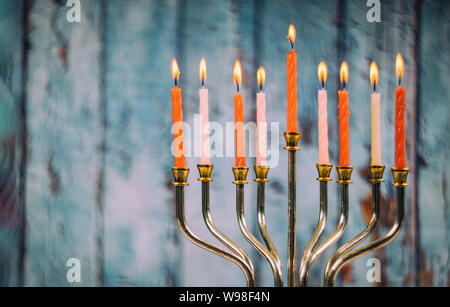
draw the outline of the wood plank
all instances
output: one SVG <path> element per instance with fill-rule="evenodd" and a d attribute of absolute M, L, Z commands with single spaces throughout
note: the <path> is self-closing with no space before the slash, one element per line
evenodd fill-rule
<path fill-rule="evenodd" d="M 448 74 L 448 67 L 450 67 L 449 42 L 450 27 L 448 21 L 450 17 L 450 3 L 446 1 L 423 1 L 420 6 L 421 16 L 419 37 L 420 73 L 420 97 L 417 115 L 418 134 L 417 157 L 419 169 L 417 187 L 418 199 L 420 243 L 418 253 L 420 257 L 418 272 L 420 278 L 419 285 L 424 286 L 449 286 L 449 256 L 450 240 L 449 235 L 450 215 L 448 207 L 448 198 L 449 188 L 448 179 L 450 174 L 449 169 L 448 157 L 450 153 L 449 132 L 450 131 L 448 97 L 450 97 L 450 90 Z"/>
<path fill-rule="evenodd" d="M 170 89 L 173 85 L 170 69 L 170 61 L 174 56 L 175 44 L 175 17 L 178 9 L 176 1 L 130 1 L 106 1 L 106 41 L 105 45 L 106 57 L 105 79 L 106 83 L 107 134 L 105 164 L 105 285 L 112 286 L 138 285 L 143 286 L 170 286 L 181 285 L 181 267 L 180 234 L 174 216 L 174 205 L 171 168 L 174 162 L 169 157 L 171 141 L 171 116 Z M 182 80 L 187 79 L 182 70 Z"/>
<path fill-rule="evenodd" d="M 81 23 L 69 23 L 66 19 L 67 8 L 53 1 L 30 1 L 28 42 L 30 47 L 28 52 L 27 111 L 27 126 L 29 134 L 29 153 L 26 177 L 27 220 L 26 273 L 25 285 L 30 286 L 66 286 L 73 285 L 92 286 L 101 285 L 101 249 L 98 245 L 101 240 L 101 215 L 97 199 L 101 164 L 100 145 L 102 141 L 102 133 L 100 108 L 101 98 L 101 37 L 100 29 L 101 3 L 96 1 L 83 2 L 81 9 L 82 14 Z M 71 258 L 79 259 L 81 266 L 81 283 L 69 283 L 66 277 L 67 271 L 66 262 Z"/>
<path fill-rule="evenodd" d="M 22 191 L 23 184 L 21 173 L 24 159 L 22 143 L 22 127 L 20 119 L 22 108 L 23 68 L 22 51 L 24 47 L 22 34 L 23 30 L 23 5 L 22 1 L 9 1 L 0 2 L 0 157 L 0 281 L 0 286 L 17 286 L 22 284 L 23 272 L 23 259 L 22 255 L 24 230 L 25 224 Z"/>

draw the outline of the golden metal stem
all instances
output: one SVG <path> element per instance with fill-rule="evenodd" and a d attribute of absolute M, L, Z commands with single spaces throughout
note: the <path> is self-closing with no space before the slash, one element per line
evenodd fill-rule
<path fill-rule="evenodd" d="M 340 208 L 341 212 L 339 221 L 337 226 L 334 232 L 320 245 L 314 251 L 310 257 L 309 261 L 305 265 L 305 271 L 301 277 L 304 286 L 306 286 L 309 275 L 309 272 L 312 265 L 325 251 L 336 243 L 340 239 L 344 232 L 346 228 L 348 220 L 349 194 L 349 185 L 352 181 L 351 182 L 352 167 L 343 167 L 337 166 L 337 169 L 339 178 L 338 182 L 340 185 Z"/>
<path fill-rule="evenodd" d="M 296 153 L 299 149 L 298 144 L 301 134 L 300 132 L 294 133 L 285 132 L 284 135 L 286 142 L 286 146 L 284 149 L 288 150 L 288 247 L 287 274 L 288 272 L 287 283 L 288 287 L 296 287 L 296 212 Z"/>
<path fill-rule="evenodd" d="M 234 242 L 220 231 L 216 226 L 212 219 L 210 212 L 210 181 L 212 181 L 211 174 L 213 168 L 213 164 L 207 165 L 201 165 L 197 165 L 199 171 L 200 177 L 198 180 L 202 182 L 202 211 L 204 220 L 207 227 L 214 237 L 225 245 L 229 249 L 234 253 L 239 256 L 246 266 L 247 270 L 251 272 L 252 283 L 255 284 L 254 268 L 252 263 L 247 253 Z"/>
<path fill-rule="evenodd" d="M 310 268 L 312 264 L 312 256 L 315 252 L 315 248 L 325 228 L 327 217 L 327 201 L 327 185 L 328 181 L 331 181 L 330 174 L 333 165 L 327 164 L 317 164 L 318 174 L 319 172 L 319 177 L 316 179 L 320 181 L 320 210 L 318 224 L 314 233 L 310 241 L 304 251 L 302 259 L 300 266 L 299 275 L 299 283 L 301 287 L 307 286 L 307 281 L 309 274 Z"/>
<path fill-rule="evenodd" d="M 381 248 L 393 241 L 401 229 L 404 220 L 405 202 L 404 188 L 406 187 L 406 180 L 408 169 L 398 170 L 392 169 L 394 180 L 394 185 L 397 189 L 396 193 L 397 203 L 396 218 L 394 224 L 386 235 L 353 251 L 350 250 L 368 237 L 374 228 L 379 216 L 380 188 L 384 166 L 373 166 L 369 166 L 371 173 L 371 181 L 373 184 L 373 204 L 374 208 L 372 218 L 365 230 L 346 245 L 345 250 L 339 256 L 334 258 L 334 260 L 330 265 L 328 271 L 325 271 L 324 286 L 334 286 L 337 275 L 344 265 L 362 256 L 372 252 L 377 249 Z"/>
<path fill-rule="evenodd" d="M 277 261 L 273 257 L 272 255 L 262 244 L 251 232 L 248 227 L 245 219 L 244 196 L 244 184 L 247 183 L 246 178 L 248 171 L 248 167 L 233 167 L 233 172 L 235 177 L 235 181 L 233 182 L 236 186 L 236 208 L 238 224 L 242 234 L 251 245 L 268 261 L 272 269 L 274 280 L 275 286 L 281 286 L 283 285 L 280 273 L 281 269 L 278 265 Z"/>
<path fill-rule="evenodd" d="M 385 181 L 382 179 L 385 166 L 370 165 L 369 170 L 371 175 L 370 180 L 373 183 L 372 188 L 372 215 L 366 228 L 359 234 L 343 245 L 337 250 L 333 254 L 330 258 L 326 266 L 325 273 L 325 280 L 329 273 L 332 265 L 335 260 L 352 249 L 354 247 L 364 241 L 368 237 L 375 227 L 378 221 L 380 209 L 380 185 L 379 183 Z"/>
<path fill-rule="evenodd" d="M 266 167 L 255 165 L 254 167 L 256 176 L 255 180 L 257 183 L 257 208 L 258 224 L 261 236 L 262 236 L 268 250 L 271 255 L 274 262 L 276 262 L 276 266 L 271 268 L 276 276 L 274 279 L 275 286 L 283 287 L 283 281 L 281 263 L 279 255 L 268 233 L 265 220 L 265 183 L 268 182 L 267 175 L 270 167 Z"/>
<path fill-rule="evenodd" d="M 175 180 L 173 184 L 176 190 L 176 213 L 177 223 L 184 236 L 195 245 L 215 254 L 231 261 L 240 267 L 242 271 L 243 271 L 247 281 L 247 286 L 251 287 L 255 287 L 254 277 L 254 273 L 248 269 L 247 265 L 242 260 L 239 256 L 224 249 L 208 242 L 195 235 L 188 226 L 185 219 L 184 198 L 184 188 L 187 184 L 187 180 L 189 169 L 187 168 L 172 168 Z"/>

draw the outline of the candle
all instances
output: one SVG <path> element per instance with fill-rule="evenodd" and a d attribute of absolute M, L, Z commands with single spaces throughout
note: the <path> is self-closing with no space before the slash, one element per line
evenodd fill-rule
<path fill-rule="evenodd" d="M 373 61 L 370 67 L 370 81 L 374 91 L 371 97 L 371 165 L 382 165 L 381 158 L 381 142 L 380 119 L 380 101 L 381 97 L 380 93 L 376 93 L 376 87 L 378 83 L 379 75 L 377 64 Z"/>
<path fill-rule="evenodd" d="M 405 140 L 405 100 L 406 92 L 405 88 L 401 87 L 401 79 L 403 75 L 404 69 L 404 65 L 403 58 L 399 52 L 396 59 L 396 75 L 399 80 L 399 85 L 395 92 L 395 169 L 402 169 L 406 168 Z"/>
<path fill-rule="evenodd" d="M 318 91 L 318 116 L 319 152 L 319 164 L 329 164 L 328 138 L 328 133 L 327 110 L 327 92 L 324 88 L 327 78 L 327 67 L 324 62 L 320 62 L 318 69 L 318 73 L 319 81 L 322 85 L 322 89 Z"/>
<path fill-rule="evenodd" d="M 244 119 L 243 96 L 239 92 L 239 88 L 241 84 L 241 66 L 238 60 L 235 63 L 233 77 L 237 88 L 237 92 L 234 96 L 235 110 L 235 167 L 245 167 L 245 142 Z"/>
<path fill-rule="evenodd" d="M 339 166 L 350 166 L 349 149 L 349 118 L 350 112 L 348 108 L 348 92 L 346 89 L 346 83 L 348 83 L 348 76 L 349 72 L 347 63 L 344 61 L 341 66 L 340 71 L 340 81 L 342 85 L 342 90 L 338 91 L 339 102 L 338 106 L 339 132 Z"/>
<path fill-rule="evenodd" d="M 262 67 L 260 67 L 257 72 L 257 81 L 261 91 L 257 95 L 257 157 L 256 164 L 260 166 L 267 166 L 267 160 L 266 162 L 267 154 L 267 133 L 266 110 L 266 96 L 263 90 L 263 86 L 265 82 L 265 69 Z"/>
<path fill-rule="evenodd" d="M 186 163 L 184 153 L 184 147 L 183 124 L 182 102 L 181 89 L 177 85 L 180 73 L 177 62 L 174 58 L 172 61 L 172 74 L 175 84 L 172 90 L 173 131 L 174 137 L 174 144 L 175 166 L 177 168 L 186 168 Z"/>
<path fill-rule="evenodd" d="M 291 50 L 287 55 L 287 114 L 287 132 L 298 132 L 297 113 L 297 55 L 294 49 L 293 45 L 295 41 L 296 35 L 296 31 L 294 26 L 290 25 L 287 38 L 289 39 L 291 46 Z"/>
<path fill-rule="evenodd" d="M 208 89 L 204 85 L 206 77 L 206 62 L 203 57 L 200 62 L 199 71 L 199 75 L 202 85 L 202 86 L 199 90 L 199 105 L 201 121 L 201 157 L 200 164 L 210 164 L 210 154 L 209 131 L 209 119 L 208 112 L 209 114 L 208 99 Z"/>

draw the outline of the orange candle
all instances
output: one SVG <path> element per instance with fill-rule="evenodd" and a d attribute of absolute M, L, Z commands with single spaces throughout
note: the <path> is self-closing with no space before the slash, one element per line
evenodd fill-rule
<path fill-rule="evenodd" d="M 177 168 L 186 168 L 186 162 L 184 154 L 184 147 L 183 124 L 182 101 L 181 89 L 177 85 L 178 80 L 180 73 L 177 62 L 174 58 L 172 61 L 172 75 L 175 81 L 175 85 L 172 89 L 172 99 L 173 121 L 174 146 L 175 166 Z"/>
<path fill-rule="evenodd" d="M 401 87 L 401 79 L 403 75 L 404 69 L 404 65 L 403 58 L 399 52 L 396 59 L 396 75 L 399 80 L 399 85 L 395 92 L 395 169 L 402 169 L 406 168 L 405 138 L 405 100 L 406 92 L 405 88 Z"/>
<path fill-rule="evenodd" d="M 236 167 L 245 167 L 245 141 L 244 118 L 243 96 L 239 92 L 239 88 L 241 84 L 241 66 L 238 60 L 235 63 L 233 76 L 235 83 L 237 87 L 237 92 L 234 96 L 235 112 L 235 164 Z"/>
<path fill-rule="evenodd" d="M 350 112 L 348 108 L 348 92 L 345 87 L 348 80 L 348 64 L 344 61 L 341 66 L 340 73 L 340 79 L 343 89 L 338 92 L 339 100 L 338 108 L 339 112 L 338 116 L 339 122 L 339 160 L 339 166 L 350 166 L 349 149 L 349 118 Z"/>
<path fill-rule="evenodd" d="M 294 26 L 290 25 L 288 34 L 288 38 L 291 44 L 292 49 L 287 55 L 287 113 L 287 132 L 298 132 L 297 113 L 297 55 L 294 49 L 293 45 L 295 41 L 296 35 L 296 31 Z"/>

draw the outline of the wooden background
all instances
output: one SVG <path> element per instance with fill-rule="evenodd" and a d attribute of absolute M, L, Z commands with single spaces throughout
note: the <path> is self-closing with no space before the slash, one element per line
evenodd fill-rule
<path fill-rule="evenodd" d="M 370 213 L 371 187 L 367 180 L 370 155 L 369 63 L 376 59 L 381 71 L 383 161 L 388 169 L 393 166 L 395 61 L 396 52 L 402 52 L 407 71 L 403 83 L 407 89 L 407 154 L 410 168 L 406 222 L 401 233 L 392 244 L 345 267 L 337 283 L 342 286 L 446 286 L 450 285 L 449 248 L 450 215 L 448 207 L 449 179 L 449 135 L 450 1 L 381 1 L 381 23 L 367 23 L 366 0 L 305 1 L 283 0 L 213 1 L 209 0 L 121 1 L 81 0 L 81 23 L 67 23 L 65 0 L 2 0 L 0 7 L 0 285 L 53 286 L 231 286 L 244 285 L 243 275 L 236 266 L 189 244 L 177 229 L 174 217 L 174 192 L 171 184 L 171 145 L 170 60 L 177 57 L 181 70 L 185 122 L 192 123 L 198 108 L 198 62 L 203 55 L 207 60 L 210 95 L 210 119 L 222 123 L 233 120 L 233 99 L 232 64 L 240 58 L 244 72 L 243 94 L 247 121 L 255 120 L 256 69 L 262 64 L 267 69 L 267 120 L 279 123 L 280 164 L 271 170 L 267 194 L 267 220 L 270 233 L 286 267 L 287 157 L 281 135 L 285 128 L 285 59 L 289 46 L 285 36 L 290 23 L 296 24 L 299 61 L 299 123 L 303 135 L 298 160 L 298 217 L 297 222 L 299 257 L 312 234 L 318 217 L 318 189 L 315 166 L 317 159 L 317 63 L 323 59 L 328 65 L 330 152 L 334 165 L 338 159 L 337 110 L 338 70 L 342 59 L 349 62 L 351 163 L 355 168 L 350 200 L 350 221 L 341 244 L 359 232 L 364 226 Z M 268 265 L 243 238 L 236 223 L 230 158 L 216 158 L 212 188 L 212 215 L 220 229 L 246 249 L 255 263 L 259 285 L 270 286 L 273 280 Z M 195 168 L 198 159 L 190 158 L 187 165 L 192 169 L 187 195 L 187 219 L 193 230 L 208 239 L 212 239 L 201 219 L 200 189 Z M 383 187 L 382 219 L 376 235 L 384 234 L 393 221 L 394 201 L 391 174 L 387 170 Z M 338 209 L 337 186 L 334 180 L 330 185 L 329 220 L 325 234 L 330 234 L 337 222 Z M 246 196 L 247 217 L 256 234 L 256 185 L 248 184 Z M 70 284 L 66 278 L 66 260 L 77 257 L 81 262 L 82 283 Z M 382 265 L 382 282 L 373 284 L 367 281 L 367 260 L 371 257 L 379 258 Z M 319 286 L 328 253 L 312 267 L 310 283 Z"/>

